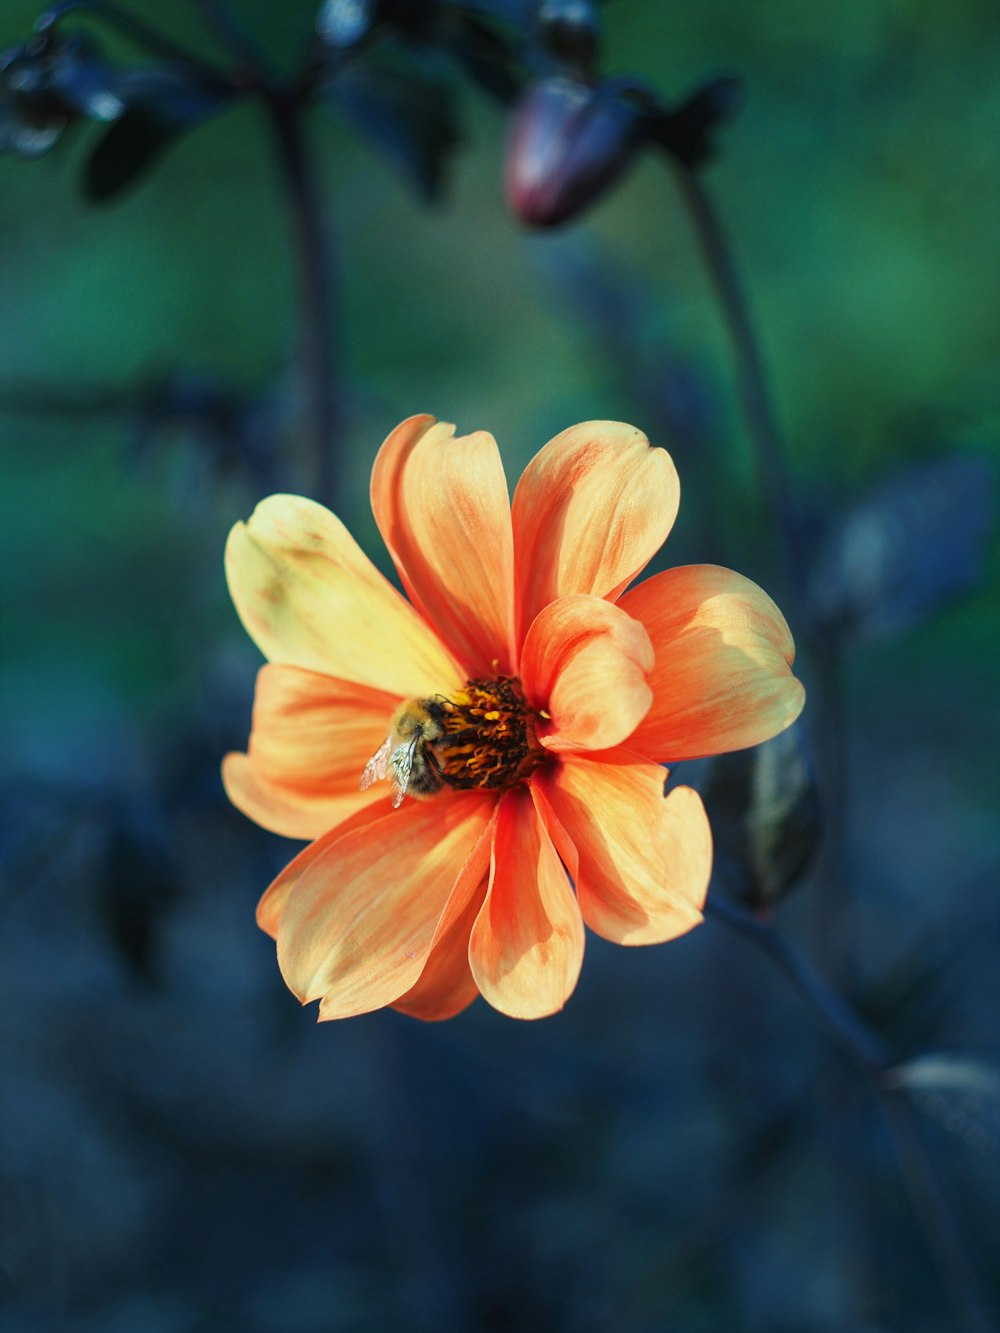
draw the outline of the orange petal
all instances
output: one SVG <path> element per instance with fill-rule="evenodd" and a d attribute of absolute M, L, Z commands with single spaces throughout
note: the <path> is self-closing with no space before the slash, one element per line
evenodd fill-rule
<path fill-rule="evenodd" d="M 361 809 L 302 850 L 267 888 L 257 904 L 256 921 L 260 929 L 276 941 L 281 917 L 290 893 L 297 883 L 302 873 L 335 841 L 358 828 L 364 828 L 374 820 L 382 819 L 389 808 L 389 795 L 384 793 L 382 802 L 369 805 Z"/>
<path fill-rule="evenodd" d="M 708 565 L 679 567 L 654 576 L 623 596 L 619 606 L 646 626 L 657 658 L 650 679 L 654 694 L 653 704 L 629 742 L 629 747 L 653 759 L 669 761 L 712 755 L 755 745 L 779 733 L 794 721 L 804 705 L 804 688 L 790 673 L 795 650 L 787 624 L 772 600 L 755 583 L 729 570 Z"/>
<path fill-rule="evenodd" d="M 261 826 L 286 837 L 314 839 L 385 793 L 375 787 L 363 793 L 358 786 L 365 764 L 384 739 L 388 723 L 399 701 L 394 696 L 295 667 L 268 664 L 258 672 L 251 735 L 247 753 L 228 753 L 222 765 L 223 784 L 232 803 Z"/>
<path fill-rule="evenodd" d="M 646 436 L 633 427 L 615 422 L 589 422 L 567 429 L 548 443 L 528 465 L 516 489 L 512 509 L 519 636 L 524 634 L 533 619 L 549 602 L 568 594 L 579 593 L 614 599 L 645 566 L 664 541 L 673 525 L 679 502 L 679 484 L 674 466 L 666 450 L 650 447 Z"/>
<path fill-rule="evenodd" d="M 373 566 L 338 519 L 321 505 L 298 496 L 274 495 L 260 502 L 248 522 L 235 524 L 226 546 L 226 571 L 232 598 L 247 632 L 268 660 L 310 669 L 404 697 L 434 693 L 459 686 L 466 679 L 430 628 Z"/>
<path fill-rule="evenodd" d="M 498 812 L 488 893 L 472 930 L 469 953 L 472 972 L 481 993 L 492 1006 L 511 1017 L 534 1019 L 559 1011 L 575 987 L 583 959 L 584 939 L 582 919 L 565 870 L 525 788 L 515 788 L 504 794 Z"/>
<path fill-rule="evenodd" d="M 539 724 L 538 736 L 550 751 L 608 749 L 629 737 L 649 709 L 653 695 L 646 678 L 654 666 L 652 647 L 643 626 L 609 601 L 580 595 L 560 598 L 543 609 L 528 630 L 521 653 L 521 676 L 527 702 L 552 719 Z"/>
<path fill-rule="evenodd" d="M 375 518 L 410 599 L 473 677 L 512 671 L 513 575 L 513 546 L 507 485 L 496 442 L 490 434 L 481 431 L 455 439 L 453 426 L 420 415 L 403 422 L 390 434 L 378 454 L 372 474 L 371 497 Z"/>
<path fill-rule="evenodd" d="M 486 894 L 495 822 L 495 818 L 488 824 L 459 876 L 436 930 L 430 952 L 418 981 L 392 1007 L 422 1020 L 435 1021 L 450 1018 L 470 1004 L 479 993 L 469 965 L 469 944 L 471 931 Z"/>
<path fill-rule="evenodd" d="M 681 935 L 700 922 L 711 870 L 713 837 L 700 797 L 689 787 L 677 787 L 664 799 L 665 769 L 647 762 L 611 763 L 574 756 L 559 765 L 540 770 L 531 780 L 542 817 L 574 880 L 583 920 L 598 934 L 621 945 L 657 944 Z"/>
<path fill-rule="evenodd" d="M 472 793 L 406 803 L 397 811 L 382 805 L 373 807 L 373 816 L 339 837 L 325 838 L 304 851 L 272 886 L 271 894 L 281 905 L 277 928 L 278 963 L 289 987 L 304 1003 L 321 998 L 320 1019 L 347 1017 L 393 1003 L 415 983 L 422 970 L 447 901 L 494 808 L 496 798 Z"/>

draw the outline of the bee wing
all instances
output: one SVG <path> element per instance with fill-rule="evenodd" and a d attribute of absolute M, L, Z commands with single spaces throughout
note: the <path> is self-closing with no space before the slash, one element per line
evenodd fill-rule
<path fill-rule="evenodd" d="M 377 781 L 384 780 L 389 774 L 393 743 L 392 738 L 388 736 L 379 748 L 366 764 L 360 782 L 360 790 L 367 790 Z"/>
<path fill-rule="evenodd" d="M 394 809 L 399 807 L 407 793 L 414 766 L 414 762 L 420 742 L 419 734 L 405 742 L 397 745 L 392 752 L 389 767 L 395 792 L 393 803 Z"/>

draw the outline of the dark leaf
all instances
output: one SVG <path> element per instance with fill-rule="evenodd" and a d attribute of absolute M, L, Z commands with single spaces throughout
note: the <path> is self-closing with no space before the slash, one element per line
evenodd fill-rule
<path fill-rule="evenodd" d="M 831 525 L 820 544 L 810 573 L 809 597 L 812 616 L 820 629 L 848 636 L 875 637 L 907 628 L 933 609 L 981 583 L 988 539 L 994 526 L 996 499 L 996 470 L 991 461 L 981 456 L 957 455 L 907 468 L 896 474 Z"/>
<path fill-rule="evenodd" d="M 652 121 L 652 131 L 663 146 L 676 158 L 690 168 L 699 167 L 714 154 L 716 132 L 720 124 L 733 116 L 739 107 L 743 92 L 742 80 L 736 75 L 719 75 L 705 82 L 680 103 L 672 107 L 660 109 Z"/>
<path fill-rule="evenodd" d="M 137 980 L 150 984 L 156 981 L 157 953 L 161 919 L 175 898 L 175 878 L 167 841 L 152 815 L 129 811 L 120 813 L 110 833 L 102 898 L 105 921 L 115 947 Z"/>
<path fill-rule="evenodd" d="M 278 429 L 274 404 L 264 397 L 251 399 L 227 384 L 201 374 L 186 372 L 167 376 L 144 387 L 137 396 L 130 452 L 135 462 L 145 465 L 167 450 L 191 446 L 215 475 L 244 473 L 259 490 L 273 489 L 277 474 L 276 458 Z"/>
<path fill-rule="evenodd" d="M 505 104 L 510 103 L 516 96 L 520 80 L 516 72 L 517 62 L 512 43 L 507 42 L 498 32 L 472 14 L 456 13 L 445 28 L 442 40 L 444 45 L 472 80 L 486 92 Z"/>
<path fill-rule="evenodd" d="M 125 105 L 125 110 L 98 143 L 87 164 L 84 187 L 89 198 L 99 202 L 110 198 L 146 170 L 173 140 L 223 109 L 230 97 L 229 89 L 207 83 L 196 74 L 179 68 L 159 67 L 126 71 L 119 75 L 115 87 Z"/>
<path fill-rule="evenodd" d="M 377 61 L 373 58 L 347 67 L 326 85 L 329 97 L 383 151 L 400 166 L 427 200 L 438 198 L 442 189 L 448 158 L 460 140 L 452 89 L 439 70 L 383 52 Z"/>
<path fill-rule="evenodd" d="M 713 828 L 718 856 L 726 859 L 736 878 L 735 893 L 744 903 L 757 909 L 772 906 L 793 889 L 809 865 L 819 845 L 821 829 L 819 802 L 807 739 L 801 721 L 777 736 L 751 749 L 713 758 L 703 795 Z"/>
<path fill-rule="evenodd" d="M 979 1152 L 1000 1159 L 1000 1071 L 971 1057 L 943 1054 L 921 1056 L 889 1070 L 884 1077 L 887 1087 L 904 1090 L 923 1110 Z"/>

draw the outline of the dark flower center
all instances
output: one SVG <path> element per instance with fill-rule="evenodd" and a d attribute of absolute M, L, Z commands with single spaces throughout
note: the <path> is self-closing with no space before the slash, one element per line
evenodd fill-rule
<path fill-rule="evenodd" d="M 429 759 L 444 784 L 457 789 L 493 789 L 513 786 L 526 779 L 544 758 L 545 752 L 537 741 L 534 724 L 535 715 L 525 702 L 518 678 L 498 677 L 493 679 L 470 680 L 454 699 L 439 697 L 421 702 L 440 729 L 440 737 L 428 741 Z"/>

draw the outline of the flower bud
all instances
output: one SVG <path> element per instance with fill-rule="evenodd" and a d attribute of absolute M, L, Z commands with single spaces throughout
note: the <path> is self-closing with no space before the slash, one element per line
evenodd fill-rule
<path fill-rule="evenodd" d="M 618 81 L 592 86 L 557 76 L 531 85 L 516 109 L 506 157 L 505 186 L 509 206 L 521 220 L 536 226 L 551 226 L 571 218 L 601 197 L 626 170 L 644 133 L 644 117 L 638 104 L 627 97 L 627 89 Z"/>
<path fill-rule="evenodd" d="M 66 38 L 49 33 L 34 35 L 27 43 L 0 53 L 0 149 L 6 148 L 23 157 L 38 157 L 53 146 L 70 123 L 83 118 L 111 121 L 119 115 L 124 106 L 112 87 L 113 78 L 92 40 L 78 33 Z"/>

